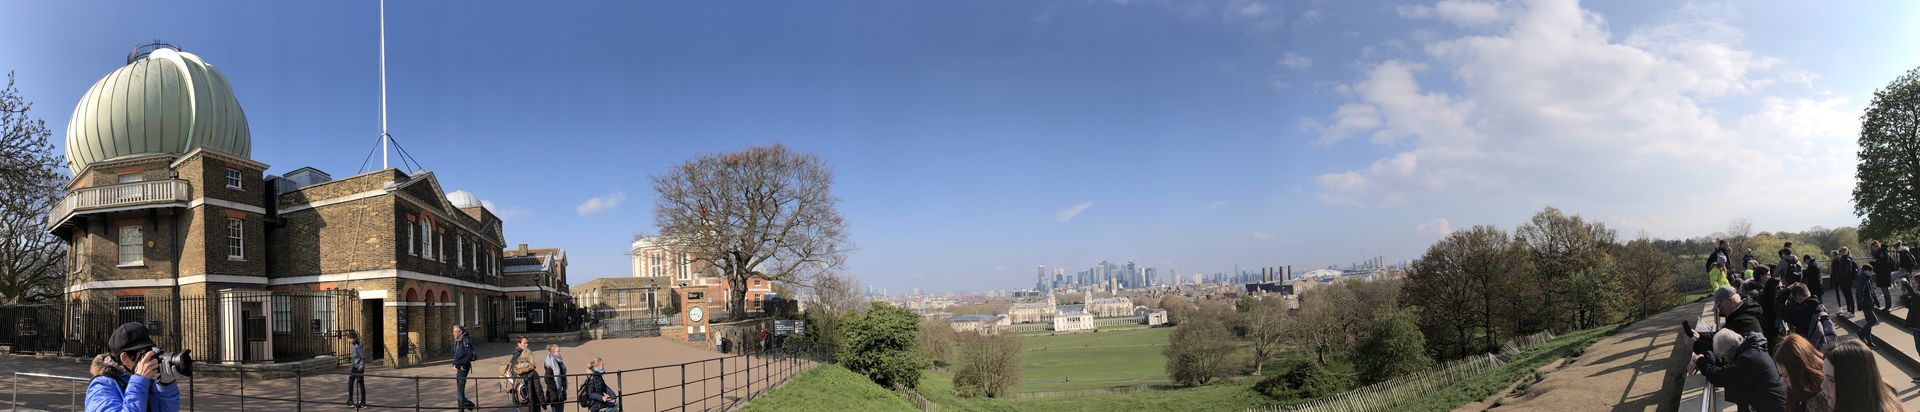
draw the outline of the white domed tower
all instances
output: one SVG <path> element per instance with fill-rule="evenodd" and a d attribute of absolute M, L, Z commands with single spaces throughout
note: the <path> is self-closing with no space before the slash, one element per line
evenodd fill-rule
<path fill-rule="evenodd" d="M 66 292 L 71 304 L 84 308 L 147 307 L 144 318 L 153 330 L 153 340 L 166 346 L 192 348 L 196 357 L 226 354 L 273 354 L 272 342 L 243 341 L 235 334 L 183 333 L 181 323 L 238 325 L 243 316 L 262 315 L 261 302 L 237 303 L 216 313 L 183 314 L 169 303 L 184 297 L 212 297 L 265 289 L 268 240 L 266 234 L 267 200 L 275 194 L 262 184 L 267 165 L 250 160 L 250 135 L 244 114 L 224 75 L 199 57 L 170 44 L 158 43 L 135 48 L 125 65 L 112 70 L 83 93 L 67 125 L 66 149 L 72 178 L 67 196 L 49 214 L 49 231 L 68 242 L 73 274 Z"/>
<path fill-rule="evenodd" d="M 196 149 L 205 148 L 244 158 L 250 157 L 250 133 L 245 115 L 226 79 L 218 70 L 194 54 L 181 51 L 169 44 L 155 44 L 136 49 L 126 65 L 110 73 L 94 84 L 78 102 L 67 127 L 66 149 L 70 170 L 78 175 L 97 162 L 154 154 L 183 155 Z"/>

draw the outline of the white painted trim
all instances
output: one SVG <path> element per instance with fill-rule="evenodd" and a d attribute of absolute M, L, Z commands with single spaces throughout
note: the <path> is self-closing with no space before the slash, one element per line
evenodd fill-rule
<path fill-rule="evenodd" d="M 184 285 L 210 282 L 256 284 L 273 286 L 360 280 L 399 278 L 446 284 L 463 287 L 498 292 L 520 292 L 543 291 L 571 297 L 571 294 L 543 286 L 526 286 L 504 287 L 483 284 L 441 276 L 396 269 L 381 269 L 365 271 L 273 278 L 258 276 L 206 274 L 179 277 L 179 285 Z M 88 282 L 68 287 L 67 293 L 96 289 L 174 286 L 174 279 L 128 279 Z M 358 293 L 361 299 L 387 299 L 387 290 L 370 290 Z"/>
<path fill-rule="evenodd" d="M 428 306 L 428 302 L 385 302 L 382 306 L 389 307 L 423 307 Z"/>
<path fill-rule="evenodd" d="M 94 289 L 143 288 L 154 287 L 170 287 L 175 285 L 174 279 L 124 279 L 120 280 L 92 281 L 69 286 L 66 291 L 70 293 Z M 181 276 L 177 284 L 182 286 L 209 282 L 251 284 L 265 285 L 269 283 L 265 277 L 255 276 L 208 274 Z"/>
<path fill-rule="evenodd" d="M 389 193 L 387 189 L 374 189 L 345 196 L 332 198 L 301 204 L 294 205 L 281 209 L 279 213 L 284 214 L 325 206 L 354 201 L 375 197 Z"/>
<path fill-rule="evenodd" d="M 179 278 L 182 285 L 210 282 L 255 284 L 264 285 L 269 283 L 267 278 L 263 276 L 205 274 L 199 275 L 183 276 Z"/>
<path fill-rule="evenodd" d="M 147 287 L 174 286 L 174 279 L 126 279 L 122 280 L 93 281 L 70 286 L 66 290 L 70 293 L 94 289 L 140 288 Z"/>
<path fill-rule="evenodd" d="M 192 208 L 204 205 L 211 205 L 225 208 L 250 212 L 257 214 L 266 214 L 265 208 L 242 204 L 222 199 L 201 197 L 193 200 L 187 204 L 186 208 Z"/>

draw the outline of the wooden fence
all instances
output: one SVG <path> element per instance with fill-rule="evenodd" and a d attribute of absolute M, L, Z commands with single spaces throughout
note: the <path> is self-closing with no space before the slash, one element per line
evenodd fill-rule
<path fill-rule="evenodd" d="M 1342 412 L 1398 410 L 1405 403 L 1430 393 L 1436 389 L 1459 382 L 1496 369 L 1520 352 L 1542 345 L 1554 337 L 1549 331 L 1536 334 L 1513 339 L 1505 344 L 1500 352 L 1453 361 L 1421 373 L 1405 376 L 1297 405 L 1254 408 L 1255 411 L 1283 411 Z"/>

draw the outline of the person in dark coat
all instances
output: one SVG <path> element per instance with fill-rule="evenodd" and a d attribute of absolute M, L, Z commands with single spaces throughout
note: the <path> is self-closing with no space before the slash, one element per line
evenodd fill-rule
<path fill-rule="evenodd" d="M 1779 341 L 1783 331 L 1781 327 L 1780 316 L 1781 280 L 1773 277 L 1770 270 L 1764 270 L 1757 273 L 1757 283 L 1762 285 L 1756 298 L 1762 309 L 1760 318 L 1763 335 L 1770 341 Z M 1769 269 L 1763 267 L 1759 269 Z"/>
<path fill-rule="evenodd" d="M 1824 332 L 1810 329 L 1815 321 L 1825 310 L 1819 298 L 1811 293 L 1805 284 L 1797 284 L 1788 286 L 1782 294 L 1784 300 L 1782 306 L 1781 321 L 1786 324 L 1787 330 L 1804 338 L 1812 339 L 1814 334 Z"/>
<path fill-rule="evenodd" d="M 1876 307 L 1882 310 L 1889 310 L 1893 309 L 1891 291 L 1893 270 L 1897 267 L 1897 263 L 1888 249 L 1876 240 L 1871 243 L 1871 253 L 1873 260 L 1871 266 L 1873 270 L 1873 286 L 1879 288 L 1881 295 Z"/>
<path fill-rule="evenodd" d="M 619 399 L 612 389 L 606 384 L 603 376 L 605 372 L 603 360 L 596 358 L 589 363 L 591 373 L 581 385 L 579 399 L 582 408 L 591 412 L 620 411 Z"/>
<path fill-rule="evenodd" d="M 1808 288 L 1811 296 L 1817 297 L 1822 296 L 1825 288 L 1823 277 L 1822 268 L 1814 258 L 1810 254 L 1806 254 L 1802 256 L 1806 267 L 1803 271 L 1802 277 L 1802 281 Z"/>
<path fill-rule="evenodd" d="M 1712 298 L 1715 303 L 1716 314 L 1724 319 L 1719 328 L 1731 330 L 1741 334 L 1752 333 L 1764 333 L 1761 321 L 1762 309 L 1759 304 L 1751 300 L 1746 299 L 1730 287 L 1723 287 L 1716 290 Z M 1712 352 L 1711 339 L 1703 339 L 1696 331 L 1688 330 L 1684 332 L 1693 343 L 1695 353 L 1703 353 Z"/>
<path fill-rule="evenodd" d="M 456 391 L 458 406 L 463 409 L 472 408 L 476 405 L 466 396 L 466 380 L 472 369 L 472 362 L 478 359 L 477 355 L 463 326 L 452 326 L 452 334 L 454 339 L 452 364 L 456 369 L 455 382 L 457 387 Z"/>
<path fill-rule="evenodd" d="M 1831 277 L 1834 284 L 1834 290 L 1837 296 L 1836 302 L 1845 312 L 1849 318 L 1856 310 L 1855 290 L 1854 283 L 1857 267 L 1855 262 L 1848 254 L 1848 249 L 1844 247 L 1833 252 L 1833 257 L 1831 261 Z"/>
<path fill-rule="evenodd" d="M 1774 412 L 1785 412 L 1787 403 L 1786 385 L 1779 373 L 1777 366 L 1765 348 L 1769 346 L 1764 336 L 1756 333 L 1741 334 L 1727 329 L 1723 329 L 1715 334 L 1713 356 L 1693 354 L 1692 364 L 1712 384 L 1725 389 L 1727 402 L 1737 405 L 1739 411 Z"/>

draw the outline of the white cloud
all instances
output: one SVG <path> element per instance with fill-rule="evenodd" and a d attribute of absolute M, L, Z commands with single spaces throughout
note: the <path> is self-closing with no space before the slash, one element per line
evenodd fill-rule
<path fill-rule="evenodd" d="M 585 201 L 576 207 L 577 213 L 583 216 L 614 208 L 624 201 L 625 197 L 623 192 L 617 191 L 608 195 L 590 198 Z"/>
<path fill-rule="evenodd" d="M 1066 222 L 1071 220 L 1084 211 L 1093 206 L 1093 202 L 1089 201 L 1067 207 L 1062 209 L 1056 213 L 1056 220 L 1062 222 Z"/>
<path fill-rule="evenodd" d="M 1301 70 L 1311 67 L 1313 62 L 1311 58 L 1306 56 L 1290 52 L 1284 52 L 1279 62 L 1280 64 L 1294 69 Z"/>
<path fill-rule="evenodd" d="M 1002 264 L 994 266 L 994 270 L 997 272 L 1005 272 L 1009 270 L 1009 269 L 1005 264 Z"/>
<path fill-rule="evenodd" d="M 490 200 L 482 200 L 482 206 L 495 214 L 500 219 L 504 221 L 511 221 L 532 216 L 531 212 L 518 207 L 504 208 L 498 207 L 495 203 Z"/>
<path fill-rule="evenodd" d="M 1261 3 L 1249 3 L 1239 7 L 1236 11 L 1236 13 L 1243 17 L 1261 17 L 1267 15 L 1271 10 L 1269 7 Z"/>
<path fill-rule="evenodd" d="M 1544 205 L 1632 222 L 1682 222 L 1656 229 L 1656 236 L 1706 233 L 1724 224 L 1726 214 L 1748 215 L 1734 199 L 1748 198 L 1757 186 L 1774 193 L 1793 193 L 1796 201 L 1768 203 L 1753 219 L 1792 228 L 1851 221 L 1849 202 L 1860 99 L 1800 97 L 1819 76 L 1741 47 L 1742 32 L 1726 22 L 1729 10 L 1688 6 L 1620 36 L 1612 33 L 1600 15 L 1580 8 L 1573 0 L 1545 0 L 1495 6 L 1492 21 L 1478 3 L 1454 2 L 1397 8 L 1402 16 L 1489 25 L 1477 34 L 1435 39 L 1415 53 L 1365 65 L 1359 79 L 1345 87 L 1351 98 L 1326 118 L 1303 120 L 1301 129 L 1319 133 L 1314 143 L 1327 146 L 1361 134 L 1390 153 L 1363 167 L 1329 171 L 1315 178 L 1322 203 L 1386 207 L 1412 202 L 1484 207 L 1517 204 Z"/>
<path fill-rule="evenodd" d="M 1211 203 L 1206 206 L 1207 209 L 1217 209 L 1228 205 L 1228 202 L 1224 201 L 1217 201 Z"/>
<path fill-rule="evenodd" d="M 1416 225 L 1415 230 L 1420 233 L 1430 235 L 1436 237 L 1445 237 L 1451 234 L 1454 230 L 1447 219 L 1439 218 L 1428 222 Z"/>
<path fill-rule="evenodd" d="M 1268 241 L 1276 238 L 1272 235 L 1261 232 L 1252 232 L 1252 237 L 1257 240 L 1264 241 Z"/>
<path fill-rule="evenodd" d="M 1443 0 L 1431 6 L 1423 5 L 1403 5 L 1395 7 L 1395 12 L 1400 16 L 1411 19 L 1424 19 L 1437 18 L 1461 26 L 1477 26 L 1495 23 L 1501 19 L 1499 5 L 1487 2 L 1466 0 Z"/>

